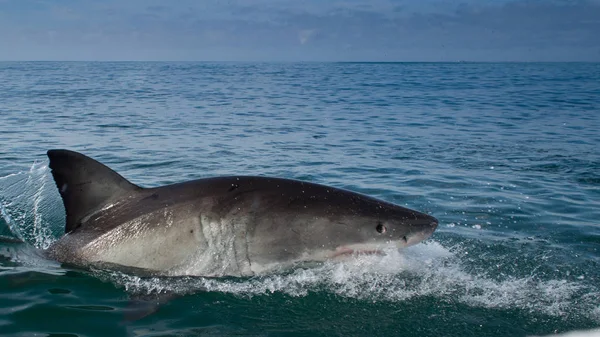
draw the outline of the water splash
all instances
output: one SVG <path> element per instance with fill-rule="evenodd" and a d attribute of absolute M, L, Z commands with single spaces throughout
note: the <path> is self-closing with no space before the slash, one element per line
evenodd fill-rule
<path fill-rule="evenodd" d="M 549 336 L 556 337 L 600 337 L 600 329 L 592 329 L 590 330 L 579 330 L 567 332 L 565 333 L 548 335 L 547 337 L 551 337 Z M 535 337 L 537 336 L 533 336 L 531 337 Z"/>
<path fill-rule="evenodd" d="M 0 213 L 11 234 L 21 240 L 29 243 L 37 248 L 46 249 L 56 238 L 52 229 L 51 223 L 62 223 L 57 217 L 64 216 L 59 198 L 48 197 L 51 193 L 55 193 L 53 184 L 49 183 L 52 179 L 47 166 L 40 163 L 34 162 L 28 171 L 17 172 L 0 178 Z"/>
<path fill-rule="evenodd" d="M 166 278 L 144 278 L 115 272 L 95 271 L 96 276 L 114 283 L 132 293 L 169 293 L 188 294 L 201 291 L 227 293 L 242 297 L 267 296 L 274 293 L 281 293 L 294 297 L 303 297 L 315 292 L 330 292 L 342 297 L 378 302 L 402 302 L 421 297 L 434 297 L 446 302 L 457 302 L 474 307 L 524 310 L 528 312 L 566 318 L 573 315 L 582 315 L 600 322 L 595 312 L 600 291 L 575 281 L 557 280 L 539 280 L 533 277 L 499 279 L 475 272 L 469 272 L 459 255 L 434 240 L 405 250 L 401 253 L 393 251 L 384 256 L 360 256 L 341 262 L 328 262 L 311 266 L 302 266 L 290 271 L 244 279 L 188 277 Z"/>

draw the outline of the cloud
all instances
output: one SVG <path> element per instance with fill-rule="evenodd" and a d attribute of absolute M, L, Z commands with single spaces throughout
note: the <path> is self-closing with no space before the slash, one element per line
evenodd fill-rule
<path fill-rule="evenodd" d="M 96 1 L 88 0 L 55 2 L 42 0 L 5 0 L 0 2 L 0 43 L 14 47 L 0 51 L 0 59 L 52 57 L 62 59 L 91 57 L 114 59 L 132 58 L 141 59 L 198 59 L 357 60 L 576 60 L 600 60 L 600 2 L 596 0 L 555 1 L 551 0 L 520 0 L 508 1 L 464 0 L 460 4 L 439 0 L 358 0 L 346 1 L 238 0 L 224 1 L 210 0 L 203 1 L 183 0 L 172 2 L 164 0 Z"/>
<path fill-rule="evenodd" d="M 298 36 L 299 40 L 302 45 L 306 44 L 316 31 L 317 30 L 311 29 L 307 29 L 303 30 L 300 30 L 298 34 Z"/>

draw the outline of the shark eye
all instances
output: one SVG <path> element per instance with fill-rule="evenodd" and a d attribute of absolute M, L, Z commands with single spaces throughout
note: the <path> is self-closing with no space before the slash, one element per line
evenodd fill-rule
<path fill-rule="evenodd" d="M 383 224 L 379 223 L 378 224 L 376 227 L 376 231 L 381 234 L 385 233 L 387 230 L 387 229 Z"/>

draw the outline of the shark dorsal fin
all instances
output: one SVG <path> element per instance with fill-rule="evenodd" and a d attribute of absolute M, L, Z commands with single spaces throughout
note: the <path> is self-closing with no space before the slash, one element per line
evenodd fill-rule
<path fill-rule="evenodd" d="M 71 232 L 81 225 L 83 219 L 87 216 L 104 207 L 112 201 L 142 189 L 131 183 L 113 170 L 93 159 L 79 153 L 67 150 L 49 150 L 47 154 L 49 158 L 53 177 L 63 200 L 66 213 L 66 220 L 65 233 Z"/>

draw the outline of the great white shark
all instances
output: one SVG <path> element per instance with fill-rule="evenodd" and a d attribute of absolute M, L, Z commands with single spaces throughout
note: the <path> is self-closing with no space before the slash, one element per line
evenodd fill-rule
<path fill-rule="evenodd" d="M 377 253 L 389 247 L 400 248 L 415 244 L 429 237 L 438 225 L 437 219 L 429 215 L 381 200 L 343 189 L 297 180 L 257 176 L 225 176 L 201 179 L 154 188 L 143 188 L 133 184 L 108 167 L 82 154 L 67 150 L 48 150 L 50 168 L 66 210 L 65 234 L 47 249 L 48 256 L 62 263 L 85 267 L 96 265 L 139 270 L 155 275 L 168 276 L 194 275 L 199 276 L 250 276 L 308 261 L 322 261 L 341 257 L 356 253 Z"/>

